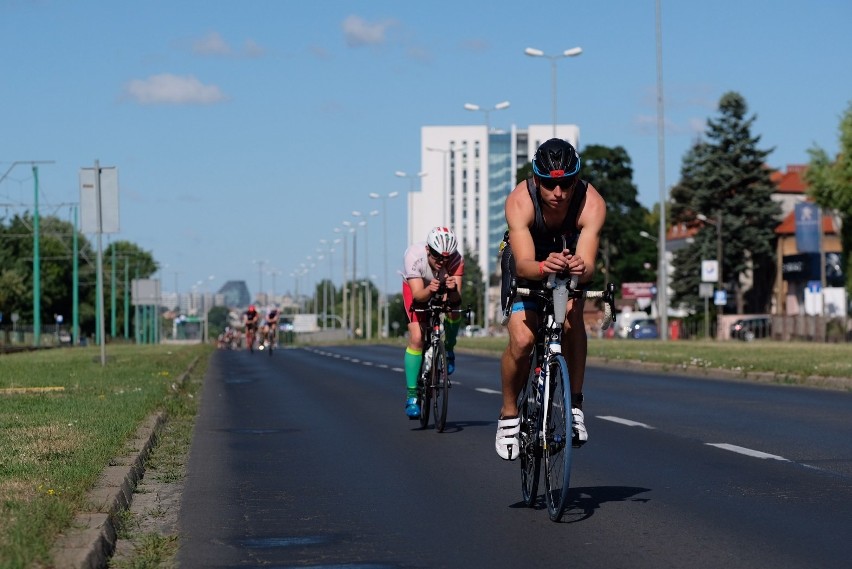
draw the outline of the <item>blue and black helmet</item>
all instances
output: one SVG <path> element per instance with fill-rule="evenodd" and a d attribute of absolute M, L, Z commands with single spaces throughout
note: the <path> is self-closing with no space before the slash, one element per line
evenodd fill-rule
<path fill-rule="evenodd" d="M 532 161 L 533 171 L 540 178 L 570 179 L 578 175 L 580 168 L 580 157 L 576 150 L 571 144 L 564 140 L 553 138 L 546 141 L 539 146 Z"/>

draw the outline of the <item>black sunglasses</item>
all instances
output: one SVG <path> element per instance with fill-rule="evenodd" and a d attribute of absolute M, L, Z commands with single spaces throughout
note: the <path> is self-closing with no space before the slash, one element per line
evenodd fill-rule
<path fill-rule="evenodd" d="M 576 184 L 577 177 L 571 178 L 539 178 L 540 185 L 550 191 L 554 190 L 559 185 L 563 190 L 568 191 Z"/>
<path fill-rule="evenodd" d="M 446 258 L 441 254 L 429 246 L 428 249 L 429 256 L 438 261 L 444 261 Z"/>

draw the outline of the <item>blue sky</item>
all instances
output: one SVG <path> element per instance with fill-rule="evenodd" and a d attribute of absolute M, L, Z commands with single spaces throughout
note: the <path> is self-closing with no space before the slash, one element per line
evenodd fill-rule
<path fill-rule="evenodd" d="M 226 280 L 245 279 L 254 295 L 262 279 L 265 291 L 293 291 L 301 264 L 317 263 L 317 250 L 353 212 L 382 208 L 368 193 L 407 192 L 410 184 L 393 173 L 419 171 L 419 134 L 422 125 L 483 124 L 483 114 L 463 110 L 466 102 L 487 108 L 508 99 L 510 108 L 490 113 L 491 126 L 551 124 L 551 62 L 523 55 L 527 46 L 552 54 L 580 45 L 583 55 L 558 61 L 558 121 L 580 126 L 580 145 L 624 146 L 632 160 L 640 201 L 651 208 L 659 199 L 656 111 L 655 4 L 653 0 L 565 1 L 507 4 L 479 1 L 182 1 L 124 2 L 106 1 L 0 0 L 0 48 L 5 56 L 0 81 L 0 177 L 16 161 L 52 161 L 39 166 L 40 212 L 69 218 L 68 203 L 79 202 L 78 169 L 99 163 L 119 168 L 121 232 L 106 238 L 129 240 L 152 252 L 163 268 L 163 290 L 218 289 Z M 693 2 L 662 0 L 666 187 L 676 184 L 683 155 L 705 126 L 723 93 L 735 90 L 745 97 L 763 148 L 775 148 L 769 159 L 773 167 L 806 162 L 814 144 L 836 153 L 840 118 L 852 99 L 852 4 L 846 0 L 725 0 Z M 394 293 L 405 243 L 406 201 L 387 199 L 388 280 Z M 13 214 L 34 203 L 31 167 L 17 165 L 0 185 L 0 214 Z M 314 281 L 329 276 L 340 282 L 342 257 L 339 250 L 299 281 L 302 292 Z M 383 281 L 380 223 L 370 222 L 370 272 Z"/>

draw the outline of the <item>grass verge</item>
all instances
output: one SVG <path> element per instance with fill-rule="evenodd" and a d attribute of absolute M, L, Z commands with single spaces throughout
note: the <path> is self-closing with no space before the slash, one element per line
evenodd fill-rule
<path fill-rule="evenodd" d="M 769 340 L 761 340 L 750 342 L 678 341 L 602 339 L 589 339 L 589 358 L 597 358 L 610 362 L 642 362 L 658 364 L 672 370 L 699 370 L 720 369 L 744 376 L 754 373 L 772 374 L 781 382 L 794 382 L 811 378 L 852 378 L 852 344 L 828 344 L 797 342 L 777 342 Z M 461 336 L 458 340 L 458 347 L 497 353 L 502 352 L 507 343 L 507 337 L 466 338 Z"/>
<path fill-rule="evenodd" d="M 126 453 L 128 441 L 145 418 L 156 410 L 165 409 L 171 414 L 179 411 L 181 397 L 174 397 L 182 390 L 175 382 L 195 358 L 205 366 L 211 347 L 196 346 L 109 346 L 107 366 L 101 366 L 98 347 L 41 351 L 0 356 L 0 566 L 11 569 L 49 566 L 51 547 L 57 535 L 71 524 L 74 513 L 83 509 L 86 493 L 112 458 Z"/>

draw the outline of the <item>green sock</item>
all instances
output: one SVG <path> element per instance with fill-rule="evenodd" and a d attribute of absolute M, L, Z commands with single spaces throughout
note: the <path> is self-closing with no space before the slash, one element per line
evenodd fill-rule
<path fill-rule="evenodd" d="M 445 336 L 445 346 L 448 351 L 453 350 L 456 343 L 457 335 L 461 321 L 461 316 L 454 317 L 456 318 L 447 317 L 444 322 Z"/>
<path fill-rule="evenodd" d="M 404 365 L 407 387 L 408 397 L 416 397 L 417 393 L 416 394 L 417 381 L 420 370 L 422 355 L 422 350 L 412 350 L 411 348 L 407 348 L 405 352 L 404 361 Z"/>

